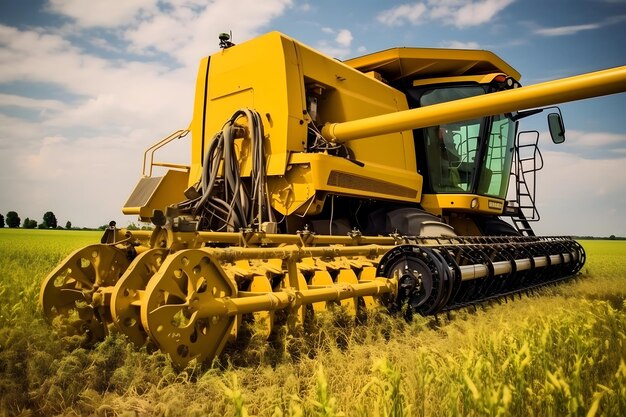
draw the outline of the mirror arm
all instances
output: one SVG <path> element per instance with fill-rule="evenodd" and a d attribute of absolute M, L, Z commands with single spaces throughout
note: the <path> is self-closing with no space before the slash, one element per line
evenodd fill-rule
<path fill-rule="evenodd" d="M 543 112 L 546 109 L 532 109 L 530 110 L 520 111 L 513 114 L 510 113 L 506 114 L 513 122 L 516 122 L 521 119 Z"/>

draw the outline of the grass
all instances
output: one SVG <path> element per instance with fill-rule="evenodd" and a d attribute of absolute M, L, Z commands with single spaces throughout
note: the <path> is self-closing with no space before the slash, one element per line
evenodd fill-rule
<path fill-rule="evenodd" d="M 253 335 L 244 343 L 232 344 L 214 364 L 193 364 L 177 373 L 164 355 L 134 348 L 118 335 L 111 336 L 91 350 L 82 349 L 77 340 L 54 334 L 41 317 L 38 305 L 39 285 L 47 273 L 71 250 L 98 241 L 101 232 L 0 230 L 0 415 L 189 416 L 338 416 L 523 415 L 626 416 L 626 242 L 584 241 L 589 258 L 581 278 L 556 287 L 549 287 L 532 296 L 455 312 L 450 317 L 416 318 L 411 324 L 377 311 L 369 316 L 367 325 L 351 325 L 340 312 L 316 316 L 307 333 L 278 336 L 269 343 Z"/>

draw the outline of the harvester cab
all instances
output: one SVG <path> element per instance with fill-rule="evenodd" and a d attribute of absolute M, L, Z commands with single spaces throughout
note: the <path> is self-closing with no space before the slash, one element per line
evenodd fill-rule
<path fill-rule="evenodd" d="M 547 105 L 625 91 L 626 66 L 521 88 L 519 73 L 491 52 L 398 47 L 341 63 L 275 31 L 236 46 L 222 35 L 222 50 L 200 61 L 191 125 L 154 144 L 144 155 L 143 175 L 122 211 L 153 223 L 154 231 L 129 231 L 111 226 L 102 242 L 71 253 L 42 283 L 41 303 L 45 318 L 85 337 L 85 341 L 98 341 L 114 328 L 138 346 L 150 343 L 167 353 L 177 365 L 214 358 L 245 321 L 262 325 L 270 338 L 276 325 L 298 326 L 314 313 L 336 307 L 356 316 L 381 304 L 390 311 L 429 314 L 523 291 L 575 275 L 584 266 L 585 250 L 569 237 L 535 237 L 522 213 L 525 179 L 516 122 Z M 172 140 L 191 136 L 190 165 L 155 161 L 154 153 Z M 559 142 L 564 137 L 561 117 L 549 115 L 550 129 Z M 516 206 L 506 202 L 510 177 L 515 179 Z M 498 218 L 510 214 L 522 224 L 516 228 Z M 278 309 L 286 312 L 282 321 L 273 315 Z M 163 175 L 152 174 L 155 168 L 168 169 Z"/>
<path fill-rule="evenodd" d="M 533 109 L 481 116 L 472 119 L 413 129 L 417 170 L 424 178 L 420 205 L 424 210 L 441 218 L 460 235 L 534 235 L 529 222 L 537 220 L 534 187 L 527 187 L 528 183 L 536 184 L 534 176 L 541 166 L 541 156 L 535 139 L 533 152 L 519 153 L 532 145 L 520 142 L 518 135 L 519 119 L 541 113 L 544 109 Z M 366 73 L 373 73 L 406 95 L 408 107 L 412 109 L 520 88 L 520 74 L 494 54 L 486 51 L 410 48 L 397 48 L 350 60 L 346 63 Z M 564 142 L 564 128 L 560 111 L 556 108 L 557 112 L 551 113 L 549 117 L 553 141 L 558 144 Z M 513 220 L 511 225 L 501 220 L 497 216 L 510 216 Z"/>

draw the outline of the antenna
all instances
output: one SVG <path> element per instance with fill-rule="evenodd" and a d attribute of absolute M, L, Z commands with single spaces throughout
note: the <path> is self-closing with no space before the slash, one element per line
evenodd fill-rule
<path fill-rule="evenodd" d="M 229 31 L 229 33 L 220 33 L 219 36 L 219 47 L 223 49 L 227 49 L 235 45 L 232 41 L 231 43 L 232 35 L 232 31 Z"/>

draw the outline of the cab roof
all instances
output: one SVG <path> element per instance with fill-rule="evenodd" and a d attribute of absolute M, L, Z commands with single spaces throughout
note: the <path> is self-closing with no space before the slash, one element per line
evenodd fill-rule
<path fill-rule="evenodd" d="M 473 50 L 430 48 L 392 48 L 344 61 L 344 63 L 360 71 L 365 72 L 375 71 L 388 81 L 392 82 L 407 78 L 412 80 L 420 79 L 459 76 L 482 75 L 492 73 L 504 73 L 519 81 L 521 74 L 494 53 L 483 50 Z"/>

